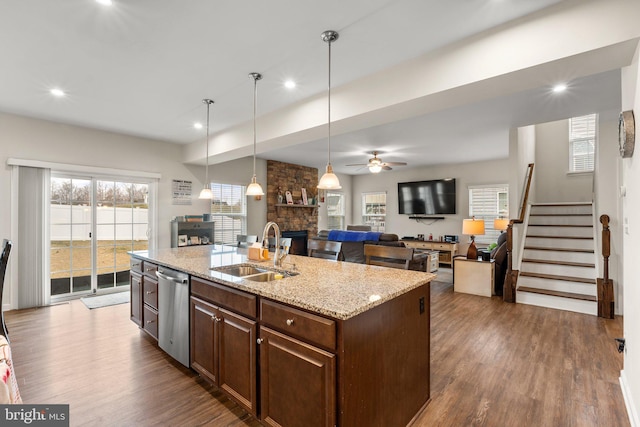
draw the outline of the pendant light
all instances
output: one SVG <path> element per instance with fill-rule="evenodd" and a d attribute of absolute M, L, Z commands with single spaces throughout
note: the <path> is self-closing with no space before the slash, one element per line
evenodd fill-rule
<path fill-rule="evenodd" d="M 199 199 L 213 199 L 213 194 L 210 188 L 210 184 L 208 176 L 209 156 L 209 129 L 210 107 L 214 102 L 214 101 L 210 99 L 204 99 L 201 101 L 207 105 L 207 111 L 206 134 L 206 158 L 205 181 L 204 186 L 199 195 Z"/>
<path fill-rule="evenodd" d="M 264 195 L 264 191 L 259 183 L 257 183 L 256 176 L 256 116 L 257 94 L 257 81 L 261 79 L 262 75 L 254 72 L 249 74 L 249 77 L 253 79 L 254 83 L 254 87 L 253 118 L 253 176 L 249 185 L 246 190 L 246 196 L 260 196 Z"/>
<path fill-rule="evenodd" d="M 336 31 L 329 30 L 321 33 L 322 40 L 328 43 L 328 121 L 328 161 L 325 174 L 321 178 L 317 187 L 319 189 L 324 189 L 328 190 L 335 189 L 342 189 L 338 177 L 334 174 L 331 163 L 331 85 L 331 43 L 338 39 L 339 35 Z"/>

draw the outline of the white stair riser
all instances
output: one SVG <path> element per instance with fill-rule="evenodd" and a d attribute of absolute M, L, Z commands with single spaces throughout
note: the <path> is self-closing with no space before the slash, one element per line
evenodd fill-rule
<path fill-rule="evenodd" d="M 526 258 L 540 260 L 547 260 L 569 262 L 588 263 L 595 264 L 595 254 L 592 253 L 576 252 L 549 251 L 525 249 L 524 251 L 523 258 Z"/>
<path fill-rule="evenodd" d="M 587 314 L 597 316 L 597 302 L 578 300 L 567 298 L 517 291 L 516 300 L 519 303 L 569 311 Z"/>
<path fill-rule="evenodd" d="M 561 206 L 541 205 L 532 205 L 530 212 L 530 214 L 592 214 L 593 211 L 591 203 L 586 205 L 577 205 L 579 206 L 571 205 Z"/>
<path fill-rule="evenodd" d="M 542 238 L 534 237 L 526 237 L 525 246 L 551 248 L 574 249 L 579 249 L 594 250 L 594 243 L 593 239 L 555 239 L 540 237 Z"/>
<path fill-rule="evenodd" d="M 593 226 L 593 220 L 592 216 L 531 216 L 529 220 L 529 225 L 539 225 L 537 224 L 546 225 L 588 225 Z"/>
<path fill-rule="evenodd" d="M 527 226 L 527 235 L 554 236 L 559 236 L 582 237 L 593 237 L 593 227 L 554 227 L 538 226 Z"/>
<path fill-rule="evenodd" d="M 597 286 L 594 284 L 588 284 L 584 283 L 555 280 L 523 276 L 519 276 L 518 281 L 518 287 L 522 286 L 527 287 L 557 291 L 574 293 L 588 295 L 597 296 Z"/>
<path fill-rule="evenodd" d="M 520 271 L 524 272 L 540 274 L 545 274 L 576 277 L 590 279 L 595 279 L 596 275 L 595 268 L 591 267 L 582 267 L 548 264 L 531 263 L 523 261 L 521 265 Z"/>

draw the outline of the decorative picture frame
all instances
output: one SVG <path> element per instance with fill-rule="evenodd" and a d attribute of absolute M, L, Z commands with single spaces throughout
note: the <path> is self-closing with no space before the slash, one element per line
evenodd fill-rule
<path fill-rule="evenodd" d="M 308 205 L 308 201 L 306 189 L 305 188 L 301 188 L 302 197 L 303 205 Z"/>
<path fill-rule="evenodd" d="M 286 191 L 285 194 L 286 199 L 287 203 L 288 204 L 292 205 L 293 204 L 293 200 L 292 195 L 290 191 Z"/>
<path fill-rule="evenodd" d="M 199 245 L 200 243 L 200 237 L 198 236 L 190 236 L 189 241 L 190 244 L 193 245 Z"/>
<path fill-rule="evenodd" d="M 183 246 L 187 246 L 188 242 L 187 241 L 187 235 L 178 235 L 178 245 L 179 247 Z"/>

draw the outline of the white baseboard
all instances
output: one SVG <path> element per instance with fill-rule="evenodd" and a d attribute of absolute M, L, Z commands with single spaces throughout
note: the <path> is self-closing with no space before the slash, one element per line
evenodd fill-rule
<path fill-rule="evenodd" d="M 628 384 L 624 370 L 622 370 L 619 378 L 622 392 L 627 410 L 628 415 L 631 427 L 640 427 L 640 420 L 637 413 Z"/>

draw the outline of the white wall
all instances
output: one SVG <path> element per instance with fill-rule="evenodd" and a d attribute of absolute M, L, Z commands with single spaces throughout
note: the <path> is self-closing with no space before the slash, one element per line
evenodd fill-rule
<path fill-rule="evenodd" d="M 622 164 L 622 184 L 626 189 L 626 195 L 622 201 L 623 235 L 623 279 L 625 284 L 624 309 L 624 337 L 626 341 L 626 349 L 624 361 L 624 369 L 621 374 L 621 382 L 623 391 L 633 426 L 640 426 L 640 327 L 640 287 L 637 282 L 640 277 L 640 247 L 637 242 L 640 238 L 640 195 L 640 150 L 637 146 L 633 157 L 621 160 Z M 636 129 L 640 122 L 640 81 L 639 66 L 640 48 L 638 48 L 632 65 L 624 69 L 622 75 L 622 111 L 634 109 L 635 115 Z M 639 141 L 637 129 L 636 131 L 636 146 Z"/>
<path fill-rule="evenodd" d="M 421 168 L 384 172 L 376 174 L 357 175 L 353 177 L 353 185 L 352 198 L 353 207 L 352 224 L 358 224 L 362 223 L 360 215 L 361 209 L 361 196 L 363 192 L 382 191 L 387 191 L 387 201 L 386 232 L 396 234 L 400 237 L 433 234 L 434 240 L 444 235 L 458 235 L 463 244 L 467 243 L 468 237 L 462 235 L 462 219 L 469 218 L 468 199 L 468 186 L 473 185 L 498 184 L 509 184 L 509 159 L 490 161 L 458 164 L 440 165 Z M 408 215 L 398 215 L 397 182 L 403 182 L 438 179 L 443 178 L 456 178 L 457 196 L 456 205 L 457 215 L 444 215 L 446 219 L 436 221 L 424 220 L 418 221 L 409 219 Z M 510 187 L 510 198 L 512 189 Z"/>
<path fill-rule="evenodd" d="M 207 212 L 208 202 L 197 199 L 205 174 L 204 167 L 182 164 L 182 146 L 174 144 L 86 128 L 62 124 L 15 115 L 0 113 L 0 162 L 4 165 L 0 169 L 0 223 L 0 238 L 11 238 L 19 246 L 19 236 L 12 236 L 11 223 L 16 218 L 11 218 L 11 167 L 7 165 L 7 158 L 36 160 L 48 162 L 135 171 L 141 171 L 162 174 L 158 184 L 158 247 L 170 247 L 170 221 L 174 216 Z M 252 158 L 245 158 L 210 168 L 210 178 L 221 182 L 249 184 L 252 174 Z M 172 179 L 189 180 L 193 182 L 192 205 L 172 205 Z M 259 201 L 249 200 L 249 231 L 257 233 L 262 231 L 266 218 L 266 199 Z M 5 281 L 12 286 L 5 286 L 4 302 L 13 308 L 17 302 L 17 295 L 11 295 L 11 288 L 17 288 L 17 265 L 12 257 Z M 257 165 L 257 178 L 266 189 L 266 162 L 258 160 Z"/>
<path fill-rule="evenodd" d="M 536 185 L 536 197 L 534 201 L 538 203 L 567 202 L 592 202 L 592 174 L 568 174 L 569 166 L 569 129 L 568 120 L 563 120 L 536 125 L 536 157 L 534 178 Z"/>

